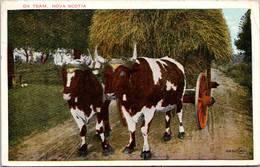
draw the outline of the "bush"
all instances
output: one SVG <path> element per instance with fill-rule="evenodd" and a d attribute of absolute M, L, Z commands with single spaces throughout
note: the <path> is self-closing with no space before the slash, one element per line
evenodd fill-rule
<path fill-rule="evenodd" d="M 237 64 L 236 64 L 229 66 L 218 68 L 228 76 L 232 78 L 233 78 L 234 81 L 240 84 L 240 85 L 245 87 L 248 92 L 249 95 L 252 96 L 252 66 L 251 62 L 245 62 Z"/>
<path fill-rule="evenodd" d="M 43 64 L 31 64 L 25 63 L 19 64 L 15 66 L 15 73 L 24 74 L 23 81 L 24 83 L 33 84 L 43 84 L 47 85 L 52 84 L 58 85 L 62 84 L 61 71 L 61 67 L 56 66 L 50 62 Z"/>

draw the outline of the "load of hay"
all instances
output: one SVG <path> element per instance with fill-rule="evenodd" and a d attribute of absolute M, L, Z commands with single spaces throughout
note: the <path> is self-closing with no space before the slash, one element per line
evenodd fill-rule
<path fill-rule="evenodd" d="M 212 60 L 219 62 L 227 61 L 231 58 L 232 54 L 230 41 L 230 37 L 226 23 L 221 10 L 214 9 L 173 9 L 171 10 L 96 10 L 93 15 L 92 22 L 90 29 L 89 39 L 90 43 L 89 45 L 92 50 L 97 45 L 99 54 L 107 58 L 119 58 L 124 57 L 128 58 L 132 56 L 134 45 L 137 44 L 137 53 L 139 57 L 146 57 L 157 58 L 167 56 L 174 58 L 184 66 L 189 87 L 194 87 L 199 73 L 204 72 L 207 67 L 211 64 Z"/>

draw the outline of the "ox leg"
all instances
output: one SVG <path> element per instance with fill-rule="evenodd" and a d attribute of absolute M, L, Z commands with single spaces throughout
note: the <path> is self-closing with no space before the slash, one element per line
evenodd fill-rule
<path fill-rule="evenodd" d="M 102 142 L 103 154 L 103 155 L 107 156 L 108 155 L 112 155 L 114 153 L 112 147 L 111 147 L 106 139 L 104 132 L 104 127 L 103 129 L 104 125 L 103 120 L 103 116 L 101 112 L 97 112 L 97 118 L 96 131 L 98 135 L 99 133 Z M 98 109 L 100 108 L 96 108 Z M 101 110 L 97 110 L 99 111 Z"/>
<path fill-rule="evenodd" d="M 104 124 L 105 132 L 104 130 L 105 137 L 108 137 L 110 135 L 111 127 L 110 129 L 109 118 L 109 107 L 110 101 L 108 100 L 106 100 L 103 105 L 101 109 L 101 112 L 103 116 Z"/>
<path fill-rule="evenodd" d="M 182 102 L 181 102 L 177 104 L 177 112 L 176 110 L 179 121 L 179 131 L 178 138 L 183 139 L 185 138 L 185 131 L 183 126 L 182 117 L 183 113 L 182 106 Z"/>
<path fill-rule="evenodd" d="M 143 150 L 140 156 L 145 160 L 147 160 L 151 158 L 151 153 L 148 142 L 148 136 L 150 124 L 154 115 L 154 111 L 148 110 L 148 111 L 144 113 L 144 120 L 141 130 L 144 140 Z"/>
<path fill-rule="evenodd" d="M 166 132 L 164 133 L 163 140 L 165 141 L 169 141 L 171 138 L 170 124 L 171 118 L 171 111 L 169 111 L 165 113 L 166 125 Z"/>
<path fill-rule="evenodd" d="M 78 156 L 86 156 L 88 153 L 87 149 L 86 136 L 87 131 L 86 122 L 87 122 L 85 117 L 84 112 L 76 109 L 71 109 L 71 111 L 72 115 L 80 130 L 80 136 L 82 141 L 80 149 L 78 151 Z"/>
<path fill-rule="evenodd" d="M 135 136 L 136 124 L 133 120 L 132 118 L 126 110 L 124 106 L 121 106 L 121 109 L 123 113 L 127 123 L 129 132 L 130 132 L 130 136 L 129 143 L 122 152 L 126 154 L 131 154 L 134 150 L 135 145 L 136 147 L 135 140 Z"/>
<path fill-rule="evenodd" d="M 80 134 L 82 141 L 81 147 L 78 152 L 78 156 L 86 156 L 88 153 L 87 149 L 86 136 L 87 129 L 86 125 L 83 125 L 81 129 Z"/>

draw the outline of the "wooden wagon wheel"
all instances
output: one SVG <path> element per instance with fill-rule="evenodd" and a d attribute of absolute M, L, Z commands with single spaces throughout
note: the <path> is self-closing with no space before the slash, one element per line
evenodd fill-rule
<path fill-rule="evenodd" d="M 195 101 L 196 115 L 197 123 L 199 128 L 202 129 L 205 127 L 207 119 L 207 112 L 210 100 L 209 91 L 207 79 L 206 75 L 203 73 L 201 73 L 198 78 L 197 81 L 196 88 Z"/>

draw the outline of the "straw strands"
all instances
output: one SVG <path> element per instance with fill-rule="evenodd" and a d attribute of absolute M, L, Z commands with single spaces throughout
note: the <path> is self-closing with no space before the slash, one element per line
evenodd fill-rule
<path fill-rule="evenodd" d="M 90 43 L 89 45 L 92 50 L 97 45 L 101 55 L 107 58 L 132 57 L 134 44 L 137 44 L 137 51 L 138 57 L 155 57 L 155 58 L 167 56 L 171 57 L 183 64 L 188 75 L 193 75 L 204 69 L 210 64 L 210 60 L 214 60 L 221 63 L 230 59 L 232 55 L 229 32 L 221 10 L 215 9 L 171 9 L 167 10 L 96 10 L 93 15 L 92 22 L 90 29 L 89 39 Z"/>

